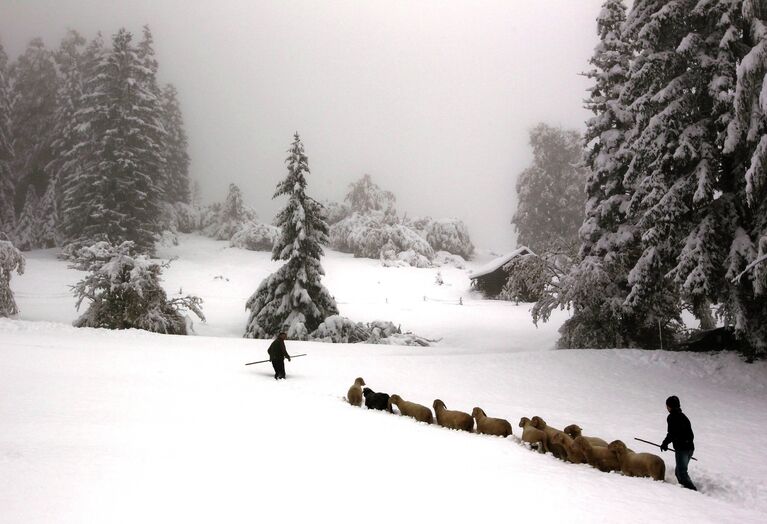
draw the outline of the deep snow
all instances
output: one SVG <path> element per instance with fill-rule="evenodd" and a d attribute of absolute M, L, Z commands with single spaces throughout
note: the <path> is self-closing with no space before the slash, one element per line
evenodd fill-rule
<path fill-rule="evenodd" d="M 441 268 L 446 286 L 435 285 L 436 269 L 382 268 L 377 262 L 329 252 L 322 262 L 328 274 L 324 282 L 338 300 L 341 313 L 355 320 L 391 320 L 420 335 L 443 340 L 430 348 L 288 342 L 289 352 L 309 354 L 287 364 L 288 380 L 275 382 L 269 365 L 242 366 L 246 362 L 265 358 L 268 342 L 240 339 L 247 316 L 243 303 L 263 277 L 278 266 L 267 255 L 228 248 L 226 244 L 190 235 L 182 237 L 181 246 L 162 250 L 162 257 L 179 256 L 165 276 L 166 289 L 202 295 L 208 322 L 195 324 L 199 337 L 162 336 L 133 330 L 117 332 L 67 326 L 77 315 L 67 287 L 82 276 L 46 250 L 27 254 L 27 273 L 11 280 L 24 320 L 0 320 L 0 522 L 248 522 L 265 519 L 389 522 L 393 521 L 486 519 L 585 522 L 762 522 L 767 516 L 767 364 L 743 364 L 736 356 L 623 350 L 551 351 L 565 313 L 536 329 L 529 320 L 529 306 L 482 300 L 468 292 L 468 272 L 482 264 L 479 259 L 464 270 Z M 555 427 L 577 422 L 587 434 L 623 440 L 636 451 L 654 451 L 632 437 L 661 441 L 665 432 L 664 398 L 678 394 L 696 432 L 696 458 L 689 470 L 701 493 L 680 489 L 673 476 L 673 454 L 662 454 L 667 464 L 666 483 L 601 473 L 585 465 L 572 465 L 529 451 L 517 441 L 449 431 L 401 417 L 349 406 L 341 399 L 356 376 L 363 376 L 372 388 L 425 404 L 441 397 L 450 409 L 484 408 L 488 415 L 509 418 L 518 437 L 520 416 L 540 415 Z"/>

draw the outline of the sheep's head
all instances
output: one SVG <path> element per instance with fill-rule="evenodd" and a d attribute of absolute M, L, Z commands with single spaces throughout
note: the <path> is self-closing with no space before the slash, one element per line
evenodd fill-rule
<path fill-rule="evenodd" d="M 479 407 L 475 407 L 472 412 L 472 417 L 476 418 L 481 417 L 486 417 L 486 415 L 484 411 L 480 408 Z"/>
<path fill-rule="evenodd" d="M 546 422 L 540 417 L 538 416 L 534 416 L 531 421 L 532 425 L 538 429 L 544 430 L 547 426 Z"/>
<path fill-rule="evenodd" d="M 400 396 L 396 394 L 394 394 L 390 396 L 389 400 L 389 404 L 398 404 L 402 400 Z"/>
<path fill-rule="evenodd" d="M 529 418 L 525 417 L 520 418 L 519 427 L 525 428 L 524 427 L 531 422 Z"/>
<path fill-rule="evenodd" d="M 363 378 L 361 377 L 357 377 L 354 383 L 354 384 L 358 386 L 365 386 L 366 384 Z"/>
<path fill-rule="evenodd" d="M 435 411 L 439 408 L 440 409 L 445 409 L 446 407 L 443 401 L 439 399 L 435 399 L 433 403 L 433 407 Z"/>
<path fill-rule="evenodd" d="M 363 389 L 363 394 L 366 398 L 370 395 L 374 393 L 372 389 L 366 387 L 366 388 Z"/>
<path fill-rule="evenodd" d="M 582 430 L 577 424 L 571 424 L 563 429 L 564 433 L 568 434 L 571 438 L 576 438 L 579 436 L 581 436 Z"/>
<path fill-rule="evenodd" d="M 616 440 L 608 444 L 608 449 L 619 457 L 627 453 L 627 449 L 626 444 L 619 440 Z"/>

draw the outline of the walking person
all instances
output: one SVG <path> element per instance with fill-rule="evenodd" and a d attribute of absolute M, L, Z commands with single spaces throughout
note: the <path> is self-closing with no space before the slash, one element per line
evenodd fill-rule
<path fill-rule="evenodd" d="M 268 354 L 275 372 L 274 376 L 275 380 L 286 378 L 284 360 L 286 357 L 290 362 L 291 358 L 286 349 L 285 342 L 287 335 L 285 332 L 280 332 L 268 348 Z"/>
<path fill-rule="evenodd" d="M 669 442 L 673 444 L 675 453 L 675 474 L 677 479 L 682 486 L 692 490 L 697 491 L 688 474 L 688 465 L 694 453 L 694 436 L 689 419 L 681 410 L 680 401 L 677 396 L 670 396 L 666 401 L 666 406 L 669 413 L 667 420 L 668 429 L 667 434 L 660 447 L 661 451 L 668 451 Z"/>

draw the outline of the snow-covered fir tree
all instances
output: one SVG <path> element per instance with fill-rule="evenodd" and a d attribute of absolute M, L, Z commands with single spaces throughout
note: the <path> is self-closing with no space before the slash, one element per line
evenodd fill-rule
<path fill-rule="evenodd" d="M 112 48 L 97 64 L 93 76 L 88 79 L 83 107 L 77 114 L 88 122 L 89 131 L 96 141 L 84 152 L 84 162 L 78 175 L 68 182 L 65 194 L 66 206 L 64 213 L 81 217 L 65 220 L 66 224 L 80 223 L 79 237 L 84 245 L 105 238 L 113 242 L 134 241 L 139 252 L 152 253 L 159 228 L 163 156 L 161 143 L 156 140 L 162 133 L 160 101 L 151 88 L 145 55 L 142 60 L 132 41 L 132 35 L 123 28 L 112 39 Z"/>
<path fill-rule="evenodd" d="M 530 130 L 530 143 L 533 149 L 534 163 L 520 174 L 516 186 L 519 204 L 512 220 L 518 233 L 517 243 L 531 248 L 536 254 L 551 250 L 576 245 L 578 226 L 583 221 L 584 184 L 586 176 L 585 170 L 581 167 L 581 138 L 577 132 L 552 127 L 542 123 Z"/>
<path fill-rule="evenodd" d="M 16 239 L 16 245 L 23 251 L 28 251 L 38 247 L 39 234 L 41 227 L 39 221 L 40 200 L 34 190 L 30 190 L 26 192 L 26 200 L 19 216 L 13 237 Z"/>
<path fill-rule="evenodd" d="M 15 211 L 13 175 L 11 169 L 11 165 L 13 161 L 13 154 L 11 130 L 11 95 L 9 81 L 8 56 L 0 42 L 0 234 L 4 233 L 10 237 L 15 229 Z"/>
<path fill-rule="evenodd" d="M 247 301 L 246 308 L 250 310 L 245 336 L 252 338 L 266 338 L 284 330 L 292 338 L 305 338 L 328 317 L 339 313 L 335 301 L 320 281 L 324 271 L 320 262 L 323 251 L 322 246 L 328 243 L 328 227 L 321 204 L 306 194 L 306 176 L 309 172 L 308 160 L 297 132 L 286 160 L 288 175 L 277 187 L 274 197 L 286 195 L 289 201 L 275 218 L 275 224 L 281 228 L 281 234 L 272 251 L 272 259 L 285 261 L 284 265 L 264 280 L 256 291 Z"/>
<path fill-rule="evenodd" d="M 218 214 L 217 222 L 213 224 L 209 231 L 213 237 L 219 240 L 230 240 L 235 233 L 242 228 L 247 223 L 256 219 L 255 213 L 246 207 L 243 202 L 241 190 L 236 184 L 230 183 L 229 190 L 226 199 Z"/>
<path fill-rule="evenodd" d="M 14 151 L 12 169 L 15 185 L 15 203 L 17 211 L 21 211 L 22 206 L 31 201 L 40 202 L 51 181 L 46 167 L 52 159 L 53 124 L 56 107 L 56 97 L 58 80 L 52 53 L 44 45 L 41 39 L 37 38 L 31 41 L 24 52 L 12 66 L 12 94 L 11 129 Z M 27 194 L 31 191 L 36 193 L 36 199 L 29 199 Z"/>
<path fill-rule="evenodd" d="M 744 29 L 742 39 L 748 51 L 738 64 L 733 102 L 733 116 L 728 125 L 724 150 L 730 159 L 730 166 L 739 177 L 732 180 L 740 222 L 737 226 L 725 263 L 727 274 L 726 319 L 735 326 L 736 333 L 748 343 L 748 357 L 764 356 L 767 352 L 767 101 L 764 96 L 765 78 L 767 71 L 767 4 L 757 0 L 743 0 L 742 7 Z"/>
<path fill-rule="evenodd" d="M 164 155 L 165 159 L 165 174 L 163 191 L 166 201 L 173 203 L 178 202 L 191 203 L 189 172 L 190 159 L 187 150 L 187 137 L 184 127 L 183 118 L 179 103 L 177 90 L 173 85 L 169 84 L 162 89 L 162 120 L 166 134 Z"/>
<path fill-rule="evenodd" d="M 19 313 L 10 284 L 12 273 L 15 272 L 20 275 L 24 273 L 25 263 L 25 259 L 19 250 L 15 248 L 11 242 L 0 231 L 0 317 L 10 317 Z"/>
<path fill-rule="evenodd" d="M 556 285 L 544 286 L 543 294 L 533 310 L 534 320 L 547 319 L 554 308 L 572 308 L 572 314 L 562 327 L 559 345 L 563 347 L 623 347 L 637 344 L 633 330 L 635 323 L 622 306 L 630 290 L 627 283 L 628 272 L 638 258 L 638 230 L 627 218 L 631 189 L 624 186 L 624 176 L 632 155 L 625 135 L 632 126 L 634 116 L 619 98 L 629 73 L 632 51 L 623 34 L 623 25 L 626 19 L 626 7 L 623 0 L 606 0 L 597 19 L 598 43 L 590 60 L 592 68 L 585 73 L 593 82 L 585 107 L 595 114 L 587 122 L 584 160 L 589 173 L 586 183 L 585 217 L 579 230 L 580 246 L 578 261 Z M 519 293 L 517 284 L 508 289 Z"/>
<path fill-rule="evenodd" d="M 46 168 L 51 181 L 49 185 L 54 190 L 54 219 L 58 217 L 63 200 L 63 194 L 68 178 L 74 176 L 78 167 L 77 159 L 73 155 L 77 147 L 86 137 L 80 127 L 76 116 L 81 106 L 84 92 L 84 55 L 86 40 L 76 31 L 70 30 L 61 43 L 59 49 L 54 56 L 58 68 L 60 80 L 57 98 L 57 105 L 54 117 L 54 138 L 52 144 L 52 159 Z"/>
<path fill-rule="evenodd" d="M 88 271 L 88 275 L 73 287 L 78 310 L 84 300 L 88 301 L 88 309 L 73 323 L 77 327 L 93 327 L 113 329 L 141 329 L 153 332 L 169 334 L 188 334 L 184 311 L 190 311 L 203 320 L 200 297 L 188 296 L 169 299 L 160 283 L 160 277 L 163 265 L 151 260 L 145 255 L 136 253 L 134 243 L 128 240 L 116 246 L 103 241 L 80 249 L 74 261 L 73 268 Z"/>
<path fill-rule="evenodd" d="M 722 135 L 729 113 L 727 98 L 733 84 L 734 70 L 733 37 L 738 31 L 733 25 L 737 12 L 732 2 L 700 2 L 691 0 L 673 2 L 637 1 L 627 20 L 627 28 L 635 42 L 637 55 L 623 93 L 634 115 L 632 158 L 625 179 L 634 187 L 629 214 L 640 230 L 642 254 L 629 273 L 630 292 L 625 302 L 626 309 L 650 331 L 668 327 L 666 337 L 678 326 L 683 297 L 704 325 L 711 325 L 709 302 L 717 299 L 724 280 L 723 264 L 734 230 L 730 218 L 736 204 L 729 190 L 731 171 L 723 171 Z"/>
<path fill-rule="evenodd" d="M 92 163 L 98 143 L 95 124 L 99 115 L 95 102 L 94 94 L 101 84 L 95 78 L 107 54 L 100 32 L 88 45 L 81 57 L 81 97 L 76 100 L 77 71 L 72 71 L 72 75 L 65 76 L 65 86 L 67 76 L 72 82 L 68 84 L 73 87 L 73 91 L 66 90 L 66 95 L 70 95 L 74 98 L 67 97 L 76 108 L 73 115 L 62 115 L 62 131 L 54 145 L 57 146 L 57 159 L 53 166 L 54 170 L 58 168 L 58 184 L 60 197 L 59 230 L 64 244 L 69 245 L 83 238 L 91 207 L 85 200 L 95 194 L 95 189 L 86 182 L 97 180 L 85 171 L 86 166 Z M 91 244 L 93 239 L 87 240 L 82 243 Z M 71 54 L 66 53 L 61 57 L 65 59 Z M 74 65 L 71 61 L 67 60 L 67 65 Z"/>

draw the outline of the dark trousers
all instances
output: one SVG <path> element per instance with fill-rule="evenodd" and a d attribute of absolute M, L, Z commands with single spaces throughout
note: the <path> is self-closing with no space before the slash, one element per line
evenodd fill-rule
<path fill-rule="evenodd" d="M 675 450 L 675 457 L 676 462 L 675 471 L 675 475 L 680 484 L 684 487 L 692 490 L 697 491 L 688 474 L 688 464 L 692 457 L 694 450 L 690 449 L 685 450 Z"/>
<path fill-rule="evenodd" d="M 275 372 L 275 379 L 285 379 L 286 377 L 284 363 L 284 359 L 276 359 L 271 361 Z"/>

